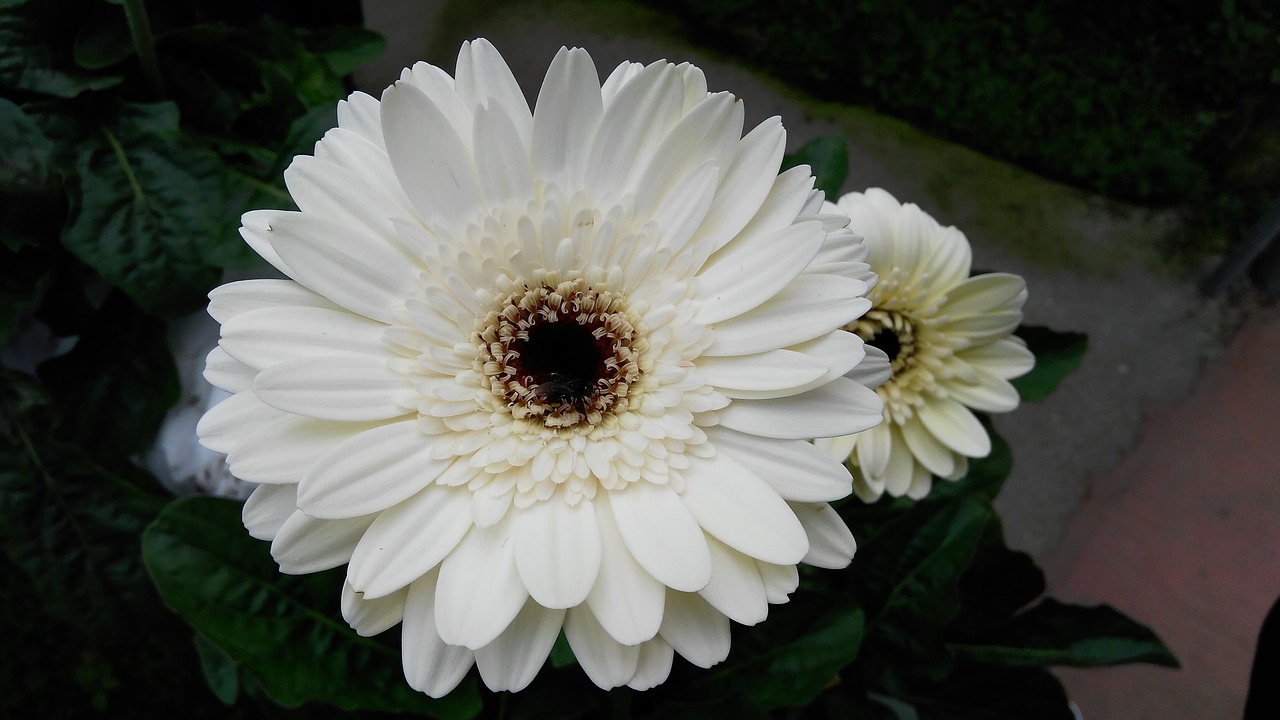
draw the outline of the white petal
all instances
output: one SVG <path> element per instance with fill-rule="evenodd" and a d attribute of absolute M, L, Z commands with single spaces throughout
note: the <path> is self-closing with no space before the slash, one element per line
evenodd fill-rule
<path fill-rule="evenodd" d="M 783 392 L 801 387 L 827 374 L 828 369 L 825 364 L 802 353 L 783 349 L 778 349 L 762 353 L 721 357 L 708 356 L 697 359 L 697 370 L 712 385 L 730 397 L 738 396 L 735 391 L 747 391 L 754 393 L 776 391 Z"/>
<path fill-rule="evenodd" d="M 862 433 L 857 436 L 857 461 L 863 471 L 872 476 L 879 476 L 884 475 L 890 458 L 890 454 L 893 449 L 891 427 L 892 423 L 886 421 Z"/>
<path fill-rule="evenodd" d="M 731 162 L 735 144 L 741 135 L 742 123 L 742 104 L 735 101 L 731 94 L 722 92 L 709 96 L 704 95 L 701 102 L 681 117 L 659 146 L 653 149 L 647 166 L 640 172 L 635 203 L 636 217 L 642 221 L 652 216 L 654 212 L 674 190 L 679 179 L 688 176 L 697 168 L 708 162 L 717 169 L 716 180 Z M 706 213 L 705 207 L 699 217 Z M 709 207 L 711 198 L 707 197 Z"/>
<path fill-rule="evenodd" d="M 380 513 L 354 550 L 348 571 L 348 581 L 368 598 L 376 598 L 395 592 L 437 566 L 457 545 L 471 526 L 470 502 L 472 493 L 463 488 L 429 486 L 411 498 Z"/>
<path fill-rule="evenodd" d="M 947 383 L 944 388 L 951 397 L 971 408 L 985 412 L 1009 412 L 1018 406 L 1020 399 L 1018 392 L 1008 381 L 979 369 L 974 369 L 978 382 L 972 384 L 957 380 Z"/>
<path fill-rule="evenodd" d="M 785 151 L 786 134 L 777 116 L 766 120 L 746 135 L 737 145 L 734 158 L 727 169 L 701 229 L 703 239 L 713 250 L 722 246 L 741 231 L 753 217 L 773 188 L 782 156 Z"/>
<path fill-rule="evenodd" d="M 447 116 L 435 102 L 416 87 L 402 81 L 388 88 L 382 95 L 382 123 L 389 156 L 396 175 L 413 205 L 427 222 L 452 227 L 459 226 L 470 220 L 479 204 L 480 196 L 470 149 L 458 135 Z"/>
<path fill-rule="evenodd" d="M 296 485 L 261 485 L 252 492 L 242 508 L 242 520 L 251 537 L 268 541 L 273 540 L 283 525 L 296 510 Z"/>
<path fill-rule="evenodd" d="M 899 426 L 906 444 L 917 460 L 932 473 L 941 476 L 949 475 L 955 468 L 955 455 L 951 450 L 936 439 L 925 427 L 918 416 L 908 419 Z"/>
<path fill-rule="evenodd" d="M 654 637 L 660 627 L 665 598 L 665 586 L 642 568 L 628 550 L 620 534 L 608 502 L 595 502 L 601 539 L 602 555 L 599 574 L 587 598 L 587 603 L 599 623 L 614 639 L 625 645 L 634 645 Z"/>
<path fill-rule="evenodd" d="M 747 467 L 722 452 L 708 458 L 691 457 L 689 468 L 684 472 L 685 488 L 680 497 L 705 531 L 736 550 L 767 562 L 786 564 L 797 563 L 807 550 L 808 542 L 802 527 L 786 504 L 772 488 Z"/>
<path fill-rule="evenodd" d="M 555 181 L 564 173 L 575 179 L 581 175 L 590 143 L 596 132 L 603 110 L 599 81 L 595 66 L 586 51 L 579 48 L 569 50 L 562 48 L 553 60 L 544 80 L 534 112 L 532 154 L 534 166 L 539 177 Z"/>
<path fill-rule="evenodd" d="M 408 589 L 404 588 L 387 596 L 374 599 L 367 598 L 356 592 L 349 583 L 344 582 L 341 601 L 341 610 L 344 618 L 353 629 L 362 636 L 369 637 L 382 633 L 402 621 Z"/>
<path fill-rule="evenodd" d="M 862 431 L 880 423 L 883 411 L 883 402 L 876 393 L 864 386 L 842 377 L 816 389 L 792 396 L 773 399 L 755 400 L 744 399 L 736 400 L 718 413 L 721 425 L 745 433 L 782 439 L 800 439 L 844 435 Z"/>
<path fill-rule="evenodd" d="M 712 538 L 708 541 L 712 559 L 712 578 L 708 586 L 698 593 L 717 610 L 736 622 L 746 625 L 753 625 L 764 620 L 768 612 L 768 603 L 761 577 L 755 561 Z"/>
<path fill-rule="evenodd" d="M 630 81 L 621 87 L 606 107 L 585 164 L 584 186 L 591 188 L 599 200 L 606 203 L 626 192 L 633 190 L 639 161 L 647 157 L 650 151 L 678 118 L 683 104 L 683 90 L 679 75 L 673 66 L 664 62 L 656 62 L 644 68 Z"/>
<path fill-rule="evenodd" d="M 955 400 L 945 399 L 931 399 L 917 409 L 917 413 L 926 428 L 945 445 L 957 452 L 970 457 L 984 457 L 990 453 L 991 449 L 990 439 L 985 430 L 973 413 Z"/>
<path fill-rule="evenodd" d="M 566 638 L 579 664 L 591 680 L 600 688 L 609 689 L 626 684 L 636 672 L 639 656 L 639 647 L 622 645 L 612 638 L 601 626 L 588 608 L 580 606 L 569 610 L 566 615 L 564 629 Z"/>
<path fill-rule="evenodd" d="M 369 230 L 337 223 L 301 213 L 280 213 L 271 219 L 268 236 L 273 248 L 288 265 L 292 275 L 298 282 L 335 303 L 354 312 L 385 323 L 393 322 L 392 307 L 414 286 L 413 261 L 386 239 Z"/>
<path fill-rule="evenodd" d="M 279 565 L 281 572 L 288 574 L 307 574 L 329 569 L 347 563 L 359 539 L 374 518 L 369 516 L 338 520 L 321 520 L 308 517 L 299 510 L 294 512 L 279 530 L 271 544 L 271 554 Z"/>
<path fill-rule="evenodd" d="M 227 283 L 209 292 L 208 314 L 223 325 L 237 315 L 257 309 L 285 306 L 324 308 L 332 310 L 339 308 L 333 303 L 296 282 L 280 279 L 254 279 Z"/>
<path fill-rule="evenodd" d="M 327 518 L 349 517 L 385 510 L 415 494 L 438 476 L 451 462 L 452 458 L 432 458 L 433 436 L 424 435 L 413 420 L 408 420 L 371 429 L 347 439 L 321 456 L 301 480 L 298 497 L 299 507 L 314 517 Z"/>
<path fill-rule="evenodd" d="M 496 206 L 513 199 L 532 198 L 534 193 L 533 179 L 528 152 L 509 116 L 501 110 L 482 105 L 475 111 L 475 159 L 479 183 L 486 200 L 491 205 Z"/>
<path fill-rule="evenodd" d="M 861 281 L 835 276 L 805 274 L 755 309 L 714 326 L 714 342 L 704 353 L 708 355 L 738 355 L 762 352 L 803 342 L 841 328 L 853 321 L 872 306 L 863 296 L 867 286 Z"/>
<path fill-rule="evenodd" d="M 810 548 L 803 560 L 807 564 L 822 568 L 839 569 L 846 567 L 850 564 L 856 550 L 856 542 L 851 532 L 835 510 L 825 503 L 794 503 L 790 506 L 804 527 L 810 542 Z"/>
<path fill-rule="evenodd" d="M 239 231 L 242 238 L 254 251 L 267 262 L 286 276 L 292 278 L 293 274 L 272 246 L 268 233 L 272 219 L 282 214 L 284 211 L 264 209 L 250 211 L 243 214 L 241 218 L 242 225 Z"/>
<path fill-rule="evenodd" d="M 208 449 L 224 454 L 229 453 L 234 446 L 266 425 L 282 416 L 284 412 L 262 403 L 251 390 L 245 390 L 231 396 L 206 411 L 197 424 L 196 432 L 201 444 Z"/>
<path fill-rule="evenodd" d="M 436 612 L 435 599 L 437 589 L 436 572 L 434 571 L 410 585 L 406 598 L 402 631 L 402 662 L 405 678 L 410 686 L 432 697 L 440 698 L 452 691 L 464 678 L 474 662 L 474 654 L 469 648 L 447 645 L 438 634 L 435 617 Z"/>
<path fill-rule="evenodd" d="M 799 582 L 799 574 L 796 565 L 776 565 L 757 561 L 757 568 L 759 569 L 768 601 L 772 604 L 781 604 L 789 601 L 789 595 L 797 589 Z"/>
<path fill-rule="evenodd" d="M 464 42 L 457 59 L 455 89 L 465 106 L 473 109 L 482 103 L 491 100 L 511 119 L 523 145 L 528 146 L 530 142 L 532 118 L 526 99 L 510 69 L 495 47 L 486 39 L 480 38 L 473 41 Z"/>
<path fill-rule="evenodd" d="M 627 685 L 633 689 L 639 691 L 648 690 L 662 683 L 668 678 L 673 662 L 674 652 L 670 645 L 660 638 L 655 638 L 640 645 L 640 651 L 636 671 Z"/>
<path fill-rule="evenodd" d="M 891 362 L 885 352 L 871 345 L 864 345 L 866 356 L 858 365 L 847 372 L 844 376 L 871 389 L 876 388 L 887 382 L 892 376 Z"/>
<path fill-rule="evenodd" d="M 386 326 L 345 311 L 295 306 L 277 306 L 248 311 L 237 315 L 222 325 L 220 345 L 235 358 L 259 370 L 287 361 L 319 356 L 336 356 L 370 358 L 383 357 L 387 354 L 381 343 L 381 336 Z"/>
<path fill-rule="evenodd" d="M 848 453 L 837 459 L 813 444 L 800 440 L 778 440 L 740 433 L 724 427 L 709 428 L 707 433 L 718 452 L 723 452 L 749 468 L 772 487 L 785 500 L 812 502 L 827 502 L 846 497 L 851 491 L 849 470 L 841 463 Z"/>
<path fill-rule="evenodd" d="M 692 592 L 702 589 L 710 580 L 710 559 L 702 529 L 690 513 L 681 497 L 672 488 L 639 481 L 620 490 L 607 492 L 608 500 L 619 532 L 636 561 L 655 578 L 667 586 Z"/>
<path fill-rule="evenodd" d="M 947 301 L 940 311 L 949 317 L 954 318 L 1003 310 L 1016 310 L 1022 307 L 1027 295 L 1025 281 L 1019 276 L 1007 273 L 989 273 L 970 278 L 947 291 Z"/>
<path fill-rule="evenodd" d="M 736 317 L 757 307 L 774 296 L 795 279 L 816 255 L 826 236 L 819 221 L 797 223 L 769 233 L 743 234 L 715 253 L 699 273 L 699 289 L 703 302 L 698 315 L 699 322 L 710 324 Z M 860 291 L 865 293 L 865 285 L 859 284 Z"/>
<path fill-rule="evenodd" d="M 203 378 L 215 387 L 230 393 L 237 393 L 250 389 L 257 371 L 250 366 L 236 359 L 229 354 L 220 346 L 215 346 L 206 357 Z"/>
<path fill-rule="evenodd" d="M 696 594 L 686 593 L 669 590 L 667 594 L 667 603 L 660 635 L 674 650 L 697 667 L 708 668 L 722 661 L 727 657 L 730 647 L 730 632 L 729 619 Z"/>
<path fill-rule="evenodd" d="M 350 422 L 385 420 L 404 416 L 410 412 L 407 405 L 413 391 L 404 377 L 388 368 L 385 360 L 374 358 L 327 356 L 286 361 L 261 371 L 254 381 L 254 391 L 262 401 L 282 410 L 313 418 Z"/>
<path fill-rule="evenodd" d="M 380 104 L 378 100 L 363 92 L 357 91 L 350 94 L 345 100 L 339 101 L 337 108 L 337 121 L 339 126 L 356 133 L 378 146 L 382 146 L 383 142 L 380 121 Z"/>
<path fill-rule="evenodd" d="M 1012 336 L 986 344 L 981 344 L 958 352 L 957 356 L 975 367 L 1007 380 L 1018 377 L 1028 372 L 1034 367 L 1035 357 L 1027 348 L 1024 341 L 1020 337 Z"/>
<path fill-rule="evenodd" d="M 495 691 L 519 691 L 528 686 L 542 667 L 556 640 L 563 624 L 565 613 L 563 609 L 546 609 L 531 599 L 503 633 L 491 643 L 475 651 L 476 664 L 483 680 L 489 689 Z"/>
<path fill-rule="evenodd" d="M 910 486 L 917 463 L 906 444 L 899 427 L 895 424 L 889 424 L 891 441 L 891 449 L 883 478 L 880 478 L 882 489 L 895 497 L 903 495 Z"/>
<path fill-rule="evenodd" d="M 371 427 L 370 425 L 327 422 L 293 415 L 285 415 L 264 426 L 235 445 L 227 456 L 232 474 L 241 479 L 257 483 L 298 483 L 317 458 L 324 454 L 336 444 Z"/>
<path fill-rule="evenodd" d="M 312 156 L 301 155 L 294 158 L 284 173 L 285 183 L 294 202 L 304 214 L 323 219 L 341 227 L 354 227 L 371 233 L 383 241 L 394 244 L 395 233 L 389 219 L 395 217 L 411 217 L 412 209 L 403 195 L 386 193 L 382 188 L 365 182 L 346 167 L 334 161 Z"/>
<path fill-rule="evenodd" d="M 601 563 L 601 536 L 592 502 L 584 499 L 572 506 L 561 497 L 553 497 L 516 512 L 513 527 L 516 563 L 525 586 L 535 601 L 548 608 L 567 608 L 583 603 L 595 582 Z"/>
<path fill-rule="evenodd" d="M 441 565 L 436 596 L 436 624 L 445 642 L 475 648 L 483 647 L 498 637 L 525 604 L 528 594 L 516 568 L 511 522 L 509 518 L 489 528 L 473 528 Z"/>

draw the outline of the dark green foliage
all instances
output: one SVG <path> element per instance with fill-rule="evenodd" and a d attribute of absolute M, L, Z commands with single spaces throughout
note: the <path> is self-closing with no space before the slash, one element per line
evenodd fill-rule
<path fill-rule="evenodd" d="M 848 172 L 848 163 L 847 140 L 840 136 L 824 136 L 811 141 L 793 153 L 784 157 L 781 167 L 783 171 L 803 164 L 809 166 L 811 172 L 817 179 L 816 187 L 824 192 L 827 199 L 833 202 L 838 198 Z"/>
<path fill-rule="evenodd" d="M 197 628 L 202 638 L 250 673 L 270 697 L 285 707 L 296 707 L 309 700 L 319 700 L 346 709 L 407 710 L 434 715 L 446 720 L 472 717 L 480 706 L 474 685 L 465 686 L 440 701 L 432 701 L 403 682 L 397 646 L 384 640 L 359 637 L 336 613 L 342 577 L 331 572 L 302 576 L 281 575 L 265 544 L 248 536 L 239 523 L 240 506 L 232 501 L 207 498 L 189 498 L 172 503 L 146 531 L 142 545 L 147 565 L 167 605 Z M 213 675 L 220 700 L 231 696 L 225 660 L 206 650 L 204 665 L 206 676 Z"/>
<path fill-rule="evenodd" d="M 1164 3 L 1042 0 L 1015 3 L 987 0 L 897 2 L 893 0 L 799 0 L 782 10 L 767 0 L 716 0 L 694 3 L 648 0 L 688 21 L 692 37 L 742 57 L 824 99 L 868 105 L 912 122 L 939 135 L 1058 179 L 1113 197 L 1156 204 L 1195 202 L 1201 209 L 1242 229 L 1257 218 L 1280 189 L 1278 171 L 1241 172 L 1230 165 L 1258 165 L 1247 158 L 1280 132 L 1273 120 L 1280 111 L 1280 12 L 1267 0 L 1179 0 Z"/>

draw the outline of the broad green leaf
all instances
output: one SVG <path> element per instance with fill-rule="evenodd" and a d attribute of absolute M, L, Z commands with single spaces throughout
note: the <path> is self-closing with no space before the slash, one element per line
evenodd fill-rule
<path fill-rule="evenodd" d="M 864 632 L 864 616 L 862 610 L 845 596 L 828 593 L 811 592 L 795 596 L 790 603 L 771 607 L 768 619 L 736 639 L 729 660 L 693 685 L 697 697 L 715 697 L 741 693 L 765 708 L 801 706 L 816 698 L 837 676 L 840 670 L 857 657 Z"/>
<path fill-rule="evenodd" d="M 5 98 L 0 98 L 0 194 L 41 192 L 50 184 L 53 171 L 53 145 L 33 119 L 26 114 L 21 107 Z"/>
<path fill-rule="evenodd" d="M 312 29 L 301 40 L 310 51 L 323 58 L 333 73 L 340 77 L 348 75 L 358 67 L 378 57 L 386 49 L 386 41 L 380 34 L 364 28 L 348 27 L 336 27 L 324 29 Z"/>
<path fill-rule="evenodd" d="M 960 581 L 961 604 L 959 613 L 948 628 L 948 635 L 954 638 L 979 637 L 992 627 L 1004 622 L 1042 596 L 1046 588 L 1044 574 L 1029 555 L 1006 547 L 1002 528 L 997 518 L 989 525 L 970 566 Z"/>
<path fill-rule="evenodd" d="M 205 293 L 217 282 L 220 270 L 207 259 L 221 246 L 233 244 L 238 250 L 243 244 L 236 232 L 239 216 L 232 216 L 227 208 L 230 177 L 218 157 L 173 132 L 159 132 L 172 105 L 152 111 L 133 106 L 134 113 L 123 115 L 117 129 L 101 128 L 105 143 L 83 149 L 77 159 L 76 176 L 70 186 L 70 218 L 62 237 L 66 247 L 154 315 L 174 316 L 203 306 Z"/>
<path fill-rule="evenodd" d="M 1079 333 L 1061 332 L 1038 326 L 1022 326 L 1014 333 L 1024 340 L 1036 357 L 1035 367 L 1027 374 L 1011 381 L 1023 400 L 1037 402 L 1047 398 L 1064 378 L 1078 368 L 1088 345 L 1087 336 Z"/>
<path fill-rule="evenodd" d="M 75 38 L 73 52 L 75 62 L 78 66 L 87 70 L 102 70 L 120 62 L 134 54 L 134 48 L 125 13 L 121 9 L 108 6 L 102 3 L 94 3 L 88 7 L 87 17 L 82 19 L 79 30 Z"/>
<path fill-rule="evenodd" d="M 341 572 L 292 577 L 279 573 L 266 544 L 250 538 L 241 525 L 239 503 L 209 498 L 187 498 L 171 504 L 143 534 L 143 557 L 166 603 L 256 679 L 274 701 L 291 708 L 308 701 L 320 701 L 345 709 L 421 712 L 445 719 L 470 718 L 481 709 L 474 682 L 468 681 L 444 699 L 434 701 L 408 687 L 401 673 L 399 649 L 380 638 L 361 638 L 336 614 L 341 584 Z"/>
<path fill-rule="evenodd" d="M 31 3 L 16 10 L 0 13 L 0 88 L 15 90 L 62 98 L 71 98 L 87 91 L 108 88 L 121 83 L 121 77 L 82 70 L 72 65 L 69 46 L 56 35 L 62 25 L 57 18 L 58 11 L 65 11 L 70 3 L 45 0 L 40 3 Z"/>
<path fill-rule="evenodd" d="M 864 644 L 865 662 L 887 688 L 903 686 L 910 674 L 937 679 L 949 672 L 951 659 L 943 638 L 943 630 L 956 614 L 959 606 L 959 579 L 971 563 L 976 547 L 995 515 L 989 504 L 965 498 L 920 502 L 909 513 L 888 525 L 859 550 L 860 576 L 866 585 L 867 608 L 871 619 Z"/>
<path fill-rule="evenodd" d="M 816 188 L 824 192 L 828 200 L 835 202 L 844 184 L 848 170 L 848 162 L 847 139 L 842 136 L 824 136 L 811 141 L 796 151 L 784 157 L 781 168 L 785 170 L 803 164 L 809 165 L 812 173 L 816 179 Z"/>
<path fill-rule="evenodd" d="M 976 662 L 1007 666 L 1058 666 L 1092 667 L 1134 663 L 1148 663 L 1175 668 L 1179 666 L 1175 657 L 1151 630 L 1106 605 L 1088 607 L 1061 603 L 1052 599 L 1047 599 L 1018 615 L 1001 627 L 985 634 L 980 641 L 952 645 L 957 653 Z"/>
<path fill-rule="evenodd" d="M 39 375 L 59 405 L 64 418 L 63 432 L 71 439 L 108 457 L 124 459 L 149 447 L 166 413 L 179 397 L 180 389 L 172 355 L 165 341 L 163 324 L 143 314 L 127 299 L 118 293 L 112 293 L 69 353 L 45 361 L 39 368 Z"/>
<path fill-rule="evenodd" d="M 1008 669 L 958 664 L 956 670 L 945 682 L 904 698 L 914 707 L 920 720 L 1074 720 L 1068 700 L 1060 683 L 1051 673 L 1042 669 L 1020 668 Z"/>
<path fill-rule="evenodd" d="M 44 611 L 94 636 L 116 638 L 130 629 L 144 626 L 148 615 L 161 610 L 153 589 L 149 583 L 138 552 L 138 535 L 159 511 L 164 501 L 94 463 L 78 446 L 55 439 L 47 430 L 53 423 L 52 410 L 29 380 L 6 370 L 0 395 L 3 403 L 0 430 L 0 541 L 8 558 L 26 573 L 30 591 L 42 597 Z"/>
<path fill-rule="evenodd" d="M 193 639 L 205 679 L 214 695 L 225 705 L 233 705 L 238 697 L 240 688 L 238 672 L 238 667 L 234 660 L 215 644 L 204 636 L 197 633 Z"/>

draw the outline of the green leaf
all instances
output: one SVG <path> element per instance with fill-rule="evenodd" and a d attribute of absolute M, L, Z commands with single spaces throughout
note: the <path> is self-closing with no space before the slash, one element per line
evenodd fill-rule
<path fill-rule="evenodd" d="M 1089 607 L 1066 604 L 1046 598 L 1034 607 L 1018 615 L 1003 626 L 984 635 L 981 642 L 952 645 L 957 653 L 976 662 L 1013 667 L 1026 666 L 1051 666 L 1095 667 L 1132 663 L 1148 663 L 1175 668 L 1179 666 L 1175 657 L 1151 630 L 1106 605 Z"/>
<path fill-rule="evenodd" d="M 828 200 L 835 202 L 847 176 L 848 162 L 847 139 L 842 136 L 824 136 L 811 141 L 796 151 L 784 157 L 781 168 L 784 170 L 804 164 L 809 165 L 811 172 L 817 180 L 816 187 L 824 192 Z"/>
<path fill-rule="evenodd" d="M 26 114 L 21 107 L 6 99 L 0 97 L 0 193 L 35 192 L 43 191 L 51 182 L 53 171 L 53 145 L 33 119 Z"/>
<path fill-rule="evenodd" d="M 1007 669 L 959 664 L 956 671 L 942 684 L 929 688 L 927 695 L 914 693 L 905 698 L 915 709 L 920 720 L 1074 720 L 1068 700 L 1060 683 L 1050 672 L 1040 669 L 1021 668 Z"/>
<path fill-rule="evenodd" d="M 46 0 L 41 3 L 32 3 L 19 9 L 0 14 L 0 88 L 23 91 L 61 98 L 73 98 L 87 91 L 109 88 L 122 82 L 119 75 L 106 75 L 68 67 L 71 58 L 63 58 L 63 53 L 70 54 L 61 38 L 50 36 L 61 27 L 59 22 L 47 18 L 67 9 L 68 4 Z"/>
<path fill-rule="evenodd" d="M 236 231 L 239 219 L 227 208 L 230 176 L 217 156 L 167 129 L 167 118 L 177 112 L 171 104 L 156 106 L 129 106 L 115 129 L 102 128 L 105 144 L 84 148 L 77 159 L 76 176 L 69 190 L 71 202 L 69 222 L 62 236 L 65 246 L 155 316 L 176 316 L 203 306 L 205 293 L 217 282 L 220 270 L 207 259 L 231 243 L 239 251 L 243 244 Z"/>
<path fill-rule="evenodd" d="M 865 664 L 882 676 L 881 683 L 890 688 L 901 686 L 909 674 L 938 679 L 949 671 L 951 659 L 943 638 L 943 630 L 959 610 L 959 580 L 970 564 L 986 528 L 997 518 L 989 504 L 962 497 L 919 503 L 904 516 L 888 524 L 859 551 L 860 573 L 872 618 L 865 645 L 868 654 Z"/>
<path fill-rule="evenodd" d="M 1044 594 L 1046 587 L 1044 574 L 1028 554 L 1007 548 L 998 518 L 989 525 L 970 566 L 960 581 L 961 604 L 960 612 L 948 628 L 948 634 L 953 638 L 962 638 L 961 642 L 974 637 L 980 637 L 991 628 L 1005 622 Z"/>
<path fill-rule="evenodd" d="M 206 637 L 197 633 L 194 638 L 194 642 L 205 679 L 214 695 L 225 705 L 234 705 L 239 693 L 238 666 L 230 656 Z"/>
<path fill-rule="evenodd" d="M 165 501 L 142 491 L 131 482 L 96 465 L 78 446 L 55 439 L 49 433 L 52 410 L 30 380 L 6 370 L 0 395 L 4 422 L 0 426 L 0 542 L 10 560 L 26 572 L 29 591 L 41 597 L 44 611 L 94 636 L 117 639 L 146 624 L 148 615 L 161 610 L 141 562 L 137 542 L 141 531 L 159 511 Z"/>
<path fill-rule="evenodd" d="M 108 457 L 124 459 L 149 447 L 166 413 L 179 397 L 180 386 L 172 355 L 165 341 L 163 324 L 142 314 L 129 300 L 118 293 L 112 293 L 70 352 L 46 361 L 39 366 L 39 375 L 60 406 L 64 419 L 63 432 L 71 439 Z"/>
<path fill-rule="evenodd" d="M 549 655 L 550 661 L 553 668 L 560 669 L 576 665 L 576 659 L 564 633 L 561 631 L 556 640 Z"/>
<path fill-rule="evenodd" d="M 1011 381 L 1023 400 L 1035 402 L 1042 401 L 1052 393 L 1066 376 L 1078 368 L 1087 349 L 1087 336 L 1079 333 L 1061 332 L 1038 326 L 1022 326 L 1014 333 L 1026 341 L 1028 347 L 1036 357 L 1035 367 L 1027 374 Z"/>
<path fill-rule="evenodd" d="M 733 652 L 727 662 L 694 684 L 697 697 L 722 696 L 741 693 L 765 708 L 800 706 L 812 701 L 836 678 L 840 669 L 857 658 L 863 635 L 865 618 L 861 609 L 846 597 L 829 593 L 813 592 L 795 596 L 787 605 L 771 607 L 768 619 L 734 642 Z"/>
<path fill-rule="evenodd" d="M 398 649 L 378 639 L 360 637 L 336 614 L 341 584 L 341 571 L 296 577 L 280 574 L 265 544 L 249 537 L 241 525 L 239 503 L 209 498 L 187 498 L 171 504 L 143 534 L 143 557 L 166 603 L 255 678 L 274 701 L 291 708 L 308 701 L 321 701 L 345 709 L 424 712 L 447 720 L 473 717 L 481 708 L 474 682 L 467 682 L 442 700 L 432 700 L 410 688 L 403 679 Z"/>
<path fill-rule="evenodd" d="M 78 66 L 87 70 L 102 70 L 120 62 L 134 54 L 134 48 L 125 14 L 118 8 L 107 7 L 103 4 L 95 3 L 89 7 L 88 17 L 83 20 L 74 42 L 73 51 L 74 60 Z"/>
<path fill-rule="evenodd" d="M 332 72 L 338 76 L 346 76 L 360 66 L 378 57 L 386 49 L 386 41 L 380 34 L 364 28 L 350 27 L 335 27 L 322 29 L 313 29 L 303 38 L 303 42 L 310 51 L 323 58 Z"/>

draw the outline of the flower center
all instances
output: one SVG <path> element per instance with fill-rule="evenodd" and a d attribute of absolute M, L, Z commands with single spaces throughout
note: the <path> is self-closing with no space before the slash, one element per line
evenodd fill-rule
<path fill-rule="evenodd" d="M 595 425 L 626 409 L 630 390 L 641 376 L 636 358 L 643 345 L 623 295 L 593 288 L 580 279 L 552 284 L 529 285 L 509 295 L 496 310 L 483 320 L 477 334 L 483 351 L 480 361 L 492 392 L 508 407 L 516 419 L 540 420 L 548 428 L 566 428 L 582 424 Z"/>
<path fill-rule="evenodd" d="M 873 309 L 859 319 L 850 329 L 867 343 L 885 352 L 890 359 L 892 375 L 896 377 L 916 363 L 916 326 L 908 315 L 893 310 Z"/>

